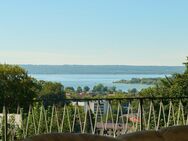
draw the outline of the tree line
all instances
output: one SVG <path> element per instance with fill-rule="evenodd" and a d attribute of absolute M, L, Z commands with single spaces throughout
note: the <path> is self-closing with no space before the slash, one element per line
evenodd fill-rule
<path fill-rule="evenodd" d="M 77 89 L 70 87 L 65 87 L 60 83 L 56 82 L 44 81 L 38 80 L 30 76 L 26 70 L 21 67 L 17 65 L 0 64 L 0 100 L 4 102 L 0 103 L 1 108 L 5 104 L 11 106 L 15 105 L 17 103 L 23 105 L 27 102 L 37 99 L 42 99 L 61 100 L 65 99 L 67 93 L 71 94 L 75 99 L 79 93 L 83 93 L 87 94 L 90 93 L 95 95 L 99 94 L 101 96 L 105 96 L 108 94 L 116 94 L 118 93 L 127 94 L 127 93 L 117 90 L 116 87 L 107 87 L 102 84 L 98 84 L 91 89 L 87 86 L 83 87 L 77 87 Z M 134 94 L 136 93 L 141 96 L 188 96 L 188 57 L 187 60 L 184 64 L 186 69 L 184 73 L 176 73 L 169 77 L 164 78 L 156 81 L 158 82 L 154 86 L 144 89 L 139 92 L 135 89 L 129 91 L 130 94 Z M 87 96 L 92 96 L 91 94 Z"/>
<path fill-rule="evenodd" d="M 1 64 L 0 65 L 0 100 L 4 102 L 0 102 L 0 107 L 4 107 L 2 106 L 5 105 L 10 107 L 14 107 L 19 104 L 20 105 L 29 105 L 26 103 L 32 102 L 32 100 L 39 100 L 62 101 L 66 98 L 66 94 L 69 93 L 72 97 L 76 97 L 81 93 L 88 94 L 88 96 L 93 96 L 90 94 L 98 94 L 105 95 L 109 93 L 113 93 L 117 92 L 116 87 L 107 87 L 102 84 L 98 84 L 91 89 L 87 86 L 83 87 L 78 86 L 77 89 L 76 89 L 72 87 L 64 87 L 61 83 L 48 81 L 38 80 L 30 76 L 27 71 L 23 68 L 17 65 Z"/>

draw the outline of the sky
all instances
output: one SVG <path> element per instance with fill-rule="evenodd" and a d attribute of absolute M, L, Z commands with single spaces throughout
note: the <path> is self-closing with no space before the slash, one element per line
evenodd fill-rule
<path fill-rule="evenodd" d="M 0 0 L 0 63 L 17 64 L 42 64 L 61 65 L 65 64 L 102 65 L 144 65 L 177 66 L 182 65 L 188 55 L 188 0 Z"/>

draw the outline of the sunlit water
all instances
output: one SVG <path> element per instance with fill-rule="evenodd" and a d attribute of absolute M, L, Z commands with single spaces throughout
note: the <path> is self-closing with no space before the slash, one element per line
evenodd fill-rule
<path fill-rule="evenodd" d="M 115 81 L 123 79 L 129 80 L 132 78 L 150 78 L 165 77 L 165 75 L 153 74 L 123 74 L 117 75 L 109 74 L 105 75 L 101 74 L 32 74 L 30 75 L 40 80 L 51 81 L 58 82 L 62 83 L 65 87 L 70 86 L 77 88 L 78 86 L 85 87 L 83 86 L 88 86 L 91 88 L 93 88 L 93 86 L 100 83 L 106 86 L 114 86 L 119 90 L 126 91 L 130 89 L 135 88 L 138 90 L 149 87 L 151 85 L 137 84 L 124 84 L 112 83 Z"/>

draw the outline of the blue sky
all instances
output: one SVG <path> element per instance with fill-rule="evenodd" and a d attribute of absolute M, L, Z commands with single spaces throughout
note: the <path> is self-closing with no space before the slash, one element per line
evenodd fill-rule
<path fill-rule="evenodd" d="M 100 64 L 149 65 L 181 65 L 188 54 L 188 0 L 6 0 L 0 2 L 0 63 L 21 64 Z"/>

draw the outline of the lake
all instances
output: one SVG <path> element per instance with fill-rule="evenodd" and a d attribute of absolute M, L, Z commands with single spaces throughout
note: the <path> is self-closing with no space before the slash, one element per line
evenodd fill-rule
<path fill-rule="evenodd" d="M 136 88 L 138 90 L 149 87 L 151 85 L 137 84 L 123 84 L 113 83 L 113 81 L 115 81 L 123 79 L 129 80 L 132 78 L 155 78 L 160 77 L 164 78 L 165 76 L 166 75 L 158 74 L 116 74 L 118 75 L 112 74 L 105 74 L 107 75 L 101 74 L 29 74 L 33 77 L 39 80 L 43 80 L 48 81 L 58 82 L 62 83 L 65 87 L 70 86 L 77 88 L 78 86 L 85 87 L 83 86 L 88 86 L 91 88 L 93 88 L 93 86 L 100 83 L 106 86 L 115 86 L 118 90 L 127 91 L 130 89 Z"/>

